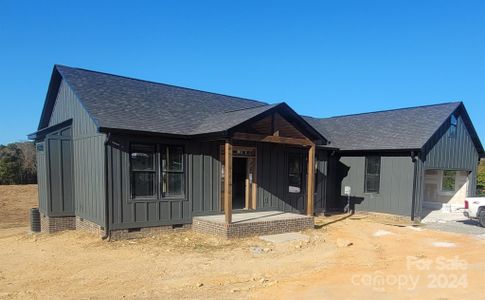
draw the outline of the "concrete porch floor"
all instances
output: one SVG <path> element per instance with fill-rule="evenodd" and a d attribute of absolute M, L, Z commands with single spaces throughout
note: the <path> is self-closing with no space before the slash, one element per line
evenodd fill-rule
<path fill-rule="evenodd" d="M 253 236 L 274 234 L 299 231 L 307 229 L 314 228 L 314 221 L 313 217 L 300 214 L 277 211 L 255 211 L 253 212 L 235 212 L 232 216 L 232 223 L 228 224 L 225 223 L 225 218 L 223 214 L 218 215 L 202 216 L 194 217 L 192 227 L 195 231 L 212 234 L 229 238 L 233 238 Z"/>

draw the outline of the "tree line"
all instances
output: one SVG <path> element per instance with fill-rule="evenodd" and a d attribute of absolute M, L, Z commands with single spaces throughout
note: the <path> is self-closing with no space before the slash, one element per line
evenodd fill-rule
<path fill-rule="evenodd" d="M 37 183 L 37 176 L 36 153 L 35 144 L 32 142 L 17 142 L 4 145 L 0 145 L 0 184 L 33 184 Z M 485 158 L 480 161 L 477 173 L 477 194 L 480 195 L 485 196 Z"/>
<path fill-rule="evenodd" d="M 477 194 L 483 196 L 485 196 L 485 159 L 482 159 L 480 162 L 477 172 Z"/>
<path fill-rule="evenodd" d="M 36 155 L 35 144 L 32 142 L 17 142 L 4 145 L 0 145 L 0 184 L 33 184 L 37 183 L 37 176 Z"/>

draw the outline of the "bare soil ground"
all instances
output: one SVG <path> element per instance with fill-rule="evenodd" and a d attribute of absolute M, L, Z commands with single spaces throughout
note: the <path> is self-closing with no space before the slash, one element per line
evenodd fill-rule
<path fill-rule="evenodd" d="M 0 186 L 0 298 L 9 299 L 81 298 L 94 299 L 129 298 L 194 299 L 420 299 L 484 299 L 483 284 L 485 277 L 484 238 L 423 230 L 391 225 L 394 219 L 363 216 L 345 216 L 322 217 L 317 219 L 317 229 L 305 232 L 310 238 L 309 242 L 292 242 L 284 244 L 270 244 L 256 238 L 229 241 L 194 233 L 190 230 L 163 233 L 142 239 L 106 242 L 82 232 L 72 231 L 55 234 L 33 234 L 28 231 L 28 211 L 37 201 L 36 186 Z M 262 249 L 259 254 L 249 250 L 256 246 Z"/>

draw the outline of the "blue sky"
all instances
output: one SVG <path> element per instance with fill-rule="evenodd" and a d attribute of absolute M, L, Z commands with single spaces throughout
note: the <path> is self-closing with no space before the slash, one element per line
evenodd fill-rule
<path fill-rule="evenodd" d="M 485 1 L 265 1 L 88 1 L 2 1 L 0 5 L 0 144 L 26 139 L 26 135 L 36 130 L 53 65 L 57 63 L 271 102 L 286 102 L 301 114 L 323 117 L 460 100 L 464 101 L 481 139 L 485 142 L 485 6 Z"/>

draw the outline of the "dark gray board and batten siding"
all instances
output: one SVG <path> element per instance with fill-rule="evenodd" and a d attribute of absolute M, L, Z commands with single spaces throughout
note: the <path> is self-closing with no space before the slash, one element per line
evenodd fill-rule
<path fill-rule="evenodd" d="M 48 198 L 48 211 L 50 216 L 74 216 L 74 198 L 73 175 L 73 161 L 72 136 L 72 128 L 68 127 L 50 134 L 45 138 L 46 160 L 47 171 L 46 173 L 48 185 L 47 184 Z"/>
<path fill-rule="evenodd" d="M 423 152 L 426 156 L 424 167 L 427 169 L 438 169 L 461 170 L 471 172 L 469 192 L 474 194 L 476 190 L 475 180 L 476 178 L 476 171 L 479 160 L 479 155 L 474 143 L 461 116 L 458 116 L 457 121 L 456 133 L 455 137 L 450 137 L 450 126 L 449 122 L 446 122 L 426 145 Z"/>
<path fill-rule="evenodd" d="M 298 213 L 305 213 L 306 209 L 307 171 L 308 148 L 294 147 L 280 144 L 264 143 L 252 143 L 237 141 L 236 145 L 256 147 L 257 155 L 257 167 L 256 171 L 257 175 L 257 197 L 256 210 L 275 210 Z M 326 196 L 327 180 L 327 159 L 328 155 L 326 151 L 317 151 L 316 156 L 316 176 L 315 187 L 314 208 L 316 212 L 320 212 L 324 210 Z M 302 161 L 302 188 L 300 193 L 294 194 L 288 191 L 288 153 L 296 153 L 301 155 Z"/>
<path fill-rule="evenodd" d="M 96 125 L 90 117 L 73 91 L 65 81 L 62 81 L 59 90 L 55 104 L 49 122 L 49 127 L 63 122 L 72 119 L 73 176 L 75 215 L 79 216 L 98 224 L 104 227 L 105 187 L 105 164 L 104 159 L 105 153 L 104 149 L 105 135 L 98 133 Z"/>
<path fill-rule="evenodd" d="M 469 171 L 469 182 L 467 195 L 472 196 L 476 195 L 476 174 L 479 161 L 479 155 L 477 150 L 461 114 L 458 112 L 456 132 L 454 137 L 449 136 L 451 128 L 449 117 L 445 122 L 425 145 L 417 163 L 417 167 L 416 176 L 418 177 L 415 192 L 416 203 L 415 206 L 415 216 L 420 216 L 422 211 L 422 206 L 424 199 L 424 171 L 431 169 L 454 170 Z"/>
<path fill-rule="evenodd" d="M 351 186 L 351 200 L 356 210 L 390 213 L 409 216 L 412 209 L 412 197 L 414 174 L 414 164 L 410 156 L 381 156 L 380 188 L 379 193 L 364 193 L 365 167 L 365 156 L 358 156 L 352 157 L 348 157 L 341 157 L 340 162 L 344 164 L 348 169 L 348 174 L 343 179 L 341 183 L 341 189 L 338 196 L 341 202 L 347 201 L 344 192 L 345 186 Z"/>
<path fill-rule="evenodd" d="M 71 137 L 72 131 L 70 125 L 48 134 L 43 141 L 36 144 L 37 159 L 38 167 L 39 201 L 39 208 L 41 212 L 50 216 L 74 216 L 73 165 L 72 141 Z"/>
<path fill-rule="evenodd" d="M 188 181 L 187 192 L 192 198 L 192 215 L 199 215 L 216 214 L 222 211 L 220 198 L 221 192 L 221 171 L 222 165 L 219 159 L 221 143 L 215 142 L 202 142 L 194 141 L 189 143 L 187 150 L 188 162 Z"/>
<path fill-rule="evenodd" d="M 110 208 L 110 225 L 112 230 L 155 226 L 192 223 L 192 215 L 199 215 L 220 213 L 220 198 L 221 188 L 219 152 L 220 143 L 212 142 L 203 142 L 169 139 L 171 140 L 112 136 L 108 151 L 108 196 Z M 183 145 L 185 152 L 184 158 L 185 164 L 185 189 L 186 193 L 183 199 L 132 199 L 130 188 L 130 169 L 129 152 L 130 142 L 143 143 Z"/>
<path fill-rule="evenodd" d="M 203 215 L 218 214 L 222 213 L 221 202 L 221 171 L 220 152 L 221 142 L 195 141 L 135 137 L 131 136 L 112 136 L 108 148 L 108 194 L 110 209 L 110 228 L 114 230 L 155 226 L 191 223 L 194 215 Z M 186 194 L 184 199 L 132 199 L 130 191 L 130 174 L 129 149 L 130 143 L 147 143 L 183 145 L 185 149 L 185 172 Z M 303 158 L 303 189 L 300 194 L 289 194 L 288 189 L 287 152 L 298 152 L 305 158 L 308 150 L 292 148 L 281 145 L 262 143 L 256 143 L 257 153 L 257 210 L 278 210 L 290 212 L 304 212 L 306 205 L 306 162 Z M 326 153 L 320 153 L 321 160 L 317 162 L 317 176 L 320 180 L 317 184 L 315 206 L 315 211 L 322 211 L 325 202 L 326 176 Z"/>

